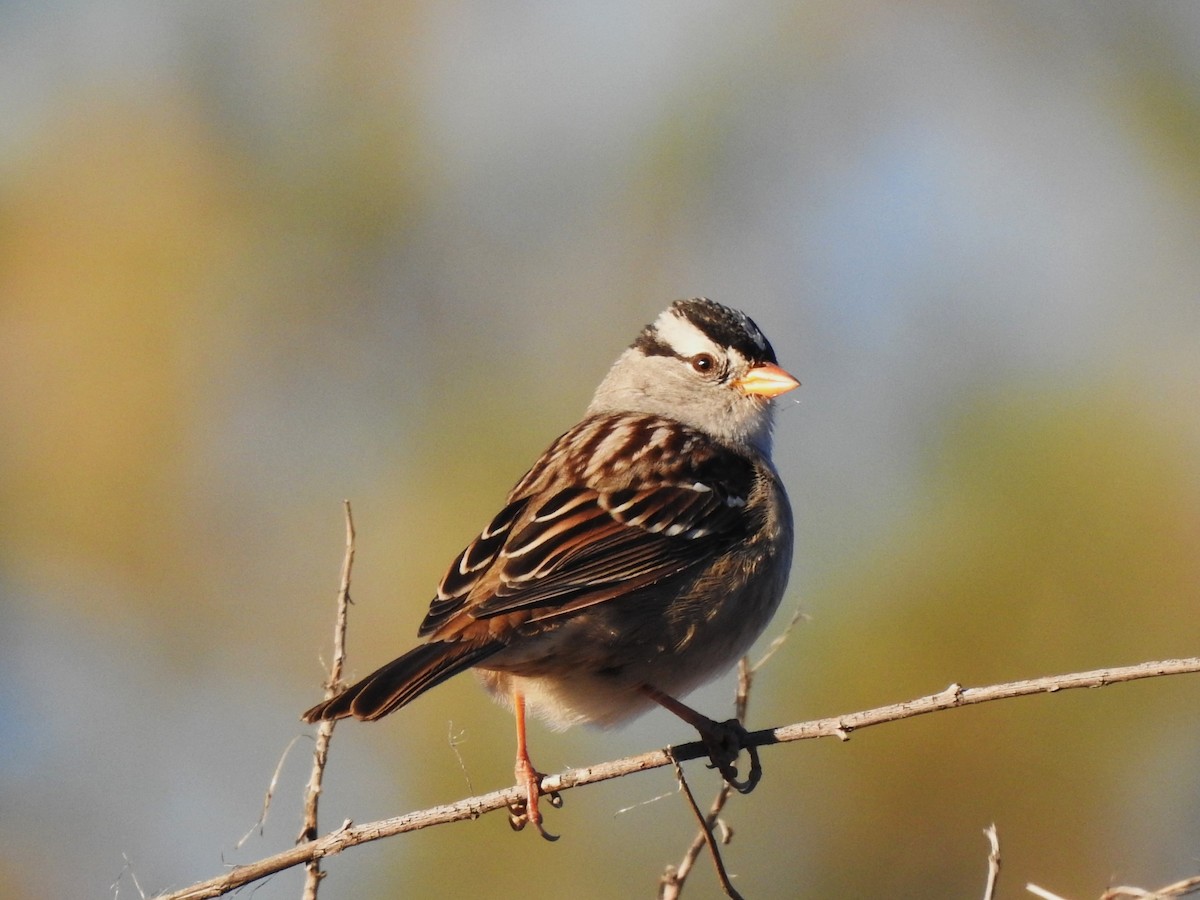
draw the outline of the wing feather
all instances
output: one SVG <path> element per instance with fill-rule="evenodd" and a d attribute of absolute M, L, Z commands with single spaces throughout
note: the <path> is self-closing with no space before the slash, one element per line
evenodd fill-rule
<path fill-rule="evenodd" d="M 745 537 L 747 527 L 741 511 L 754 485 L 754 463 L 681 424 L 669 420 L 616 414 L 588 419 L 560 438 L 514 489 L 505 508 L 459 556 L 444 577 L 419 634 L 447 640 L 472 629 L 473 623 L 519 612 L 514 624 L 549 618 L 607 600 L 686 571 L 709 560 L 717 547 Z M 592 453 L 600 434 L 609 445 L 621 434 L 628 452 L 614 452 L 600 464 Z"/>

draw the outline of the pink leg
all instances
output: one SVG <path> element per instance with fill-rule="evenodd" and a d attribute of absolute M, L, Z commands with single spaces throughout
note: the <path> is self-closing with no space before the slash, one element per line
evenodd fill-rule
<path fill-rule="evenodd" d="M 515 830 L 521 830 L 527 822 L 532 822 L 542 836 L 548 840 L 557 840 L 557 836 L 547 833 L 542 826 L 543 819 L 540 813 L 538 804 L 541 787 L 542 774 L 535 769 L 529 756 L 527 747 L 525 698 L 519 690 L 513 690 L 513 702 L 517 733 L 517 745 L 514 772 L 517 783 L 525 788 L 526 797 L 511 808 L 510 823 Z"/>

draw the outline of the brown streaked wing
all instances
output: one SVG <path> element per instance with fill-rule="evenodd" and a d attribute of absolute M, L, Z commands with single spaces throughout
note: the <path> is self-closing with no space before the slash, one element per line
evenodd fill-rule
<path fill-rule="evenodd" d="M 716 545 L 742 537 L 741 507 L 747 501 L 755 476 L 754 464 L 678 422 L 633 414 L 606 414 L 585 420 L 557 439 L 510 493 L 510 502 L 477 539 L 464 550 L 446 573 L 418 634 L 451 639 L 472 621 L 523 611 L 520 621 L 557 615 L 619 596 L 709 560 Z M 627 452 L 597 466 L 593 454 L 606 434 L 623 433 Z"/>
<path fill-rule="evenodd" d="M 435 597 L 430 604 L 429 610 L 418 631 L 418 636 L 425 637 L 434 632 L 466 604 L 471 591 L 491 568 L 510 536 L 511 528 L 524 511 L 531 498 L 525 497 L 509 503 L 497 514 L 489 524 L 459 555 L 444 574 Z"/>
<path fill-rule="evenodd" d="M 468 606 L 473 617 L 485 618 L 519 610 L 546 609 L 537 619 L 565 613 L 667 578 L 710 559 L 715 546 L 740 536 L 740 516 L 712 491 L 698 491 L 689 487 L 659 486 L 625 494 L 615 505 L 604 494 L 593 494 L 586 506 L 575 505 L 571 515 L 557 522 L 531 522 L 514 534 L 497 561 L 499 576 L 487 596 L 474 599 Z"/>

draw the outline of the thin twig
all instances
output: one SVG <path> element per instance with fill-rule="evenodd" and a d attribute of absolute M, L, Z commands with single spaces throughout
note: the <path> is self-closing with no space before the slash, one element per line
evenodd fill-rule
<path fill-rule="evenodd" d="M 675 900 L 680 896 L 684 884 L 700 854 L 711 839 L 711 829 L 717 825 L 720 814 L 734 791 L 727 782 L 723 782 L 714 799 L 707 816 L 702 820 L 700 828 L 677 866 L 668 866 L 660 880 L 659 900 Z M 752 666 L 747 657 L 740 658 L 737 669 L 737 684 L 735 694 L 735 718 L 744 723 L 746 719 L 750 692 L 755 674 L 787 638 L 801 615 L 798 611 L 782 634 L 773 640 L 762 658 Z"/>
<path fill-rule="evenodd" d="M 1031 893 L 1046 900 L 1065 900 L 1067 899 L 1031 883 L 1026 885 L 1026 890 Z"/>
<path fill-rule="evenodd" d="M 732 787 L 724 780 L 700 829 L 685 852 L 684 856 L 678 866 L 668 866 L 660 880 L 660 891 L 659 900 L 675 900 L 680 896 L 685 882 L 700 854 L 708 842 L 710 830 L 720 822 L 719 817 L 733 792 Z M 790 637 L 795 627 L 806 616 L 799 605 L 781 633 L 773 639 L 762 656 L 756 663 L 750 664 L 748 657 L 740 658 L 737 669 L 737 682 L 735 694 L 735 718 L 744 724 L 747 720 L 749 697 L 755 674 L 763 668 Z M 728 843 L 732 833 L 728 830 L 722 843 Z"/>
<path fill-rule="evenodd" d="M 678 782 L 691 810 L 699 823 L 704 842 L 707 844 L 712 858 L 719 882 L 725 894 L 733 900 L 743 900 L 740 894 L 733 888 L 723 863 L 719 848 L 711 830 L 711 825 L 700 810 L 690 789 L 681 766 L 673 757 L 672 761 Z M 674 881 L 677 887 L 681 886 L 682 879 Z"/>
<path fill-rule="evenodd" d="M 735 693 L 735 717 L 744 724 L 748 711 L 749 698 L 755 675 L 763 664 L 771 657 L 777 648 L 790 632 L 790 626 L 781 636 L 773 641 L 767 652 L 757 664 L 751 665 L 747 657 L 742 657 L 739 661 L 737 668 L 737 677 Z"/>
<path fill-rule="evenodd" d="M 345 550 L 337 599 L 333 651 L 329 675 L 325 688 L 325 697 L 330 698 L 342 689 L 342 673 L 345 661 L 345 640 L 350 599 L 350 587 L 355 548 L 355 533 L 350 502 L 346 500 L 344 504 L 345 528 Z M 298 840 L 299 844 L 313 842 L 318 834 L 318 807 L 328 750 L 336 720 L 323 720 L 318 727 L 315 743 L 313 765 L 305 792 L 303 825 Z M 319 884 L 323 876 L 317 856 L 305 860 L 306 872 L 303 900 L 316 900 Z"/>
<path fill-rule="evenodd" d="M 660 880 L 659 900 L 676 900 L 681 894 L 683 886 L 695 863 L 711 837 L 711 829 L 721 824 L 719 816 L 734 790 L 724 781 L 703 821 L 703 827 L 697 833 L 678 866 L 668 866 Z M 723 829 L 723 837 L 721 843 L 728 843 L 731 833 Z"/>
<path fill-rule="evenodd" d="M 808 618 L 802 607 L 797 606 L 793 616 L 780 634 L 772 640 L 761 658 L 749 668 L 749 677 L 764 667 L 789 638 L 799 622 Z M 738 698 L 742 696 L 739 686 Z M 739 668 L 739 679 L 743 677 Z M 744 714 L 744 710 L 739 714 L 739 718 Z"/>
<path fill-rule="evenodd" d="M 118 900 L 121 883 L 127 872 L 131 880 L 138 895 L 141 900 L 145 900 L 146 896 L 138 880 L 132 863 L 127 854 L 123 853 L 124 865 L 121 871 L 111 886 L 114 900 Z"/>
<path fill-rule="evenodd" d="M 1136 900 L 1166 900 L 1200 892 L 1200 876 L 1193 876 L 1177 882 L 1152 890 L 1128 886 L 1110 888 L 1101 895 L 1100 900 L 1122 900 L 1127 897 Z M 1065 898 L 1029 882 L 1025 890 L 1046 900 L 1065 900 Z"/>
<path fill-rule="evenodd" d="M 1200 657 L 1145 662 L 1130 666 L 1101 669 L 972 688 L 954 684 L 939 693 L 863 711 L 751 732 L 743 743 L 747 746 L 762 746 L 832 736 L 846 741 L 854 730 L 922 715 L 986 702 L 1078 688 L 1091 688 L 1149 678 L 1200 672 Z M 431 826 L 474 818 L 491 811 L 508 807 L 524 795 L 522 785 L 444 805 L 362 825 L 346 825 L 336 831 L 260 861 L 234 868 L 218 877 L 163 896 L 161 900 L 197 900 L 214 897 L 284 869 L 335 854 L 355 845 Z M 543 792 L 562 791 L 672 764 L 672 758 L 682 761 L 709 756 L 701 741 L 674 746 L 670 754 L 662 749 L 544 777 L 542 785 Z"/>
<path fill-rule="evenodd" d="M 464 732 L 457 735 L 454 733 L 453 722 L 449 721 L 447 727 L 447 741 L 458 763 L 460 769 L 463 775 L 469 792 L 474 793 L 474 786 L 468 769 L 459 747 L 461 737 Z"/>
<path fill-rule="evenodd" d="M 1193 876 L 1154 890 L 1146 890 L 1134 887 L 1122 886 L 1109 889 L 1101 896 L 1100 900 L 1121 900 L 1121 898 L 1139 898 L 1139 900 L 1165 900 L 1200 892 L 1200 876 Z"/>
<path fill-rule="evenodd" d="M 983 900 L 993 900 L 998 883 L 1000 871 L 1000 848 L 997 829 L 994 823 L 983 831 L 989 842 L 988 873 Z"/>
<path fill-rule="evenodd" d="M 265 792 L 263 803 L 258 819 L 234 845 L 234 850 L 239 850 L 250 838 L 256 831 L 262 836 L 270 808 L 282 769 L 290 752 L 302 735 L 297 734 L 292 739 L 282 753 Z"/>

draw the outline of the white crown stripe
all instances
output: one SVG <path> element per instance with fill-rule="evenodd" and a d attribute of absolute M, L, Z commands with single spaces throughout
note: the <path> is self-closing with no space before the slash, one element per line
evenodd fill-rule
<path fill-rule="evenodd" d="M 659 337 L 679 355 L 686 358 L 702 353 L 720 353 L 720 348 L 699 329 L 672 307 L 660 315 L 654 325 Z"/>

